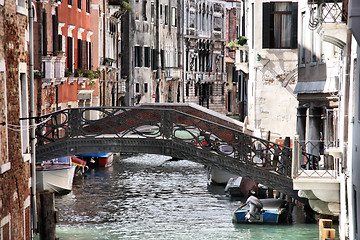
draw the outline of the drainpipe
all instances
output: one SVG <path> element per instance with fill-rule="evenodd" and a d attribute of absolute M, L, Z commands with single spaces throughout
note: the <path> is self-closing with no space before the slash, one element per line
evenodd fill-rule
<path fill-rule="evenodd" d="M 29 93 L 30 107 L 29 111 L 30 123 L 31 128 L 30 129 L 31 156 L 31 197 L 33 228 L 33 233 L 37 233 L 37 220 L 36 197 L 36 148 L 35 129 L 34 98 L 34 58 L 33 41 L 34 43 L 33 36 L 33 15 L 32 6 L 33 2 L 32 0 L 28 0 L 29 27 L 29 72 L 30 76 Z"/>

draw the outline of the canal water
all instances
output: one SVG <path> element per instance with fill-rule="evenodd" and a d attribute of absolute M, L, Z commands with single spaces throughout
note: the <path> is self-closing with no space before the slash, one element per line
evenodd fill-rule
<path fill-rule="evenodd" d="M 206 170 L 203 165 L 184 160 L 176 161 L 168 161 L 169 157 L 145 154 L 133 156 L 119 155 L 115 156 L 113 166 L 109 168 L 89 170 L 84 177 L 75 180 L 72 192 L 66 195 L 56 197 L 56 207 L 59 211 L 59 221 L 56 231 L 60 239 L 66 240 L 119 239 L 195 240 L 244 239 L 297 239 L 301 240 L 318 239 L 318 224 L 304 222 L 304 215 L 300 208 L 294 208 L 293 223 L 286 225 L 266 225 L 234 224 L 232 220 L 233 212 L 242 203 L 238 200 L 230 199 L 224 192 L 224 187 L 210 184 L 208 183 Z"/>

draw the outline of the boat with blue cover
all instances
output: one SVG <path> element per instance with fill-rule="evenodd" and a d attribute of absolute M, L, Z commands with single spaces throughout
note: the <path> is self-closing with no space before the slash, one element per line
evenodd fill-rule
<path fill-rule="evenodd" d="M 233 217 L 233 222 L 238 223 L 266 223 L 273 224 L 286 223 L 288 220 L 288 205 L 286 201 L 281 199 L 262 199 L 260 200 L 254 196 L 251 196 L 247 199 L 246 203 L 236 210 Z"/>

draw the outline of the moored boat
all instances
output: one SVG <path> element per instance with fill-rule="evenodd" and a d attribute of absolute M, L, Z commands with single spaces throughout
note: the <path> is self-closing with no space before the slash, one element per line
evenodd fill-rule
<path fill-rule="evenodd" d="M 108 167 L 112 165 L 113 159 L 113 153 L 109 153 L 108 152 L 104 153 L 96 153 L 80 154 L 75 156 L 86 161 L 88 166 L 91 167 Z"/>
<path fill-rule="evenodd" d="M 76 165 L 75 172 L 75 177 L 78 176 L 82 176 L 84 172 L 89 168 L 86 166 L 87 162 L 81 159 L 74 156 L 71 156 L 71 158 L 72 164 Z"/>
<path fill-rule="evenodd" d="M 76 166 L 72 164 L 70 155 L 66 157 L 62 157 L 53 159 L 48 161 L 44 161 L 36 165 L 36 186 L 37 190 L 48 190 L 54 192 L 58 194 L 67 193 L 71 191 L 72 189 L 73 180 Z"/>
<path fill-rule="evenodd" d="M 288 218 L 288 214 L 287 203 L 285 200 L 279 199 L 262 199 L 260 200 L 254 196 L 250 196 L 247 200 L 246 203 L 239 208 L 234 212 L 233 218 L 233 222 L 240 223 L 266 223 L 273 224 L 286 223 Z"/>

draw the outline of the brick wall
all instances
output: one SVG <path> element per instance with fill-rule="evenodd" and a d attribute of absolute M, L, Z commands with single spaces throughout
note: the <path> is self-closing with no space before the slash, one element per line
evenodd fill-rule
<path fill-rule="evenodd" d="M 21 133 L 12 129 L 20 125 L 19 78 L 19 63 L 28 63 L 28 47 L 26 46 L 25 36 L 27 24 L 27 17 L 21 13 L 27 13 L 26 9 L 17 8 L 15 0 L 5 0 L 3 5 L 0 4 L 0 110 L 0 190 L 0 239 L 30 239 L 30 183 L 31 174 L 29 162 L 23 162 L 22 158 L 21 143 Z"/>

